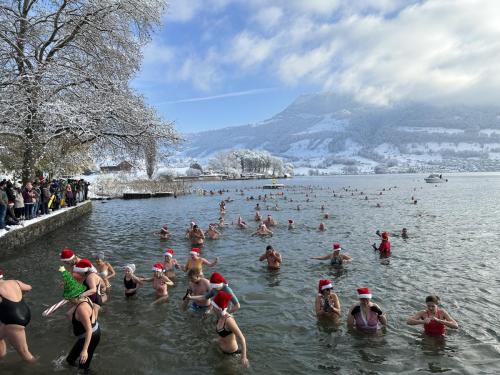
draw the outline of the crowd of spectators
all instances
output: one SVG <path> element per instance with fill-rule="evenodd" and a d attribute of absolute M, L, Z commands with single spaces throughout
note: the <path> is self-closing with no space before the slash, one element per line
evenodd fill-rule
<path fill-rule="evenodd" d="M 88 189 L 89 183 L 82 179 L 78 180 L 70 179 L 55 179 L 48 181 L 43 176 L 33 181 L 29 181 L 23 185 L 19 182 L 3 179 L 0 183 L 0 230 L 4 229 L 9 230 L 10 226 L 21 225 L 24 220 L 30 220 L 42 215 L 46 215 L 63 207 L 71 207 L 88 199 Z"/>

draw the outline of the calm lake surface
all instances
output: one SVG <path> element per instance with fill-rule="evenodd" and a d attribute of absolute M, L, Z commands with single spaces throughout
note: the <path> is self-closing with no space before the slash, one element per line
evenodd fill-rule
<path fill-rule="evenodd" d="M 7 278 L 17 278 L 34 286 L 25 297 L 32 310 L 32 320 L 27 330 L 30 349 L 40 360 L 35 366 L 24 365 L 12 349 L 0 364 L 0 374 L 71 374 L 77 372 L 64 366 L 64 359 L 75 340 L 64 317 L 65 307 L 44 320 L 40 312 L 61 299 L 59 252 L 64 247 L 73 248 L 80 256 L 92 258 L 91 253 L 103 251 L 117 272 L 109 301 L 100 314 L 102 337 L 92 364 L 93 372 L 101 374 L 272 374 L 405 374 L 428 373 L 466 374 L 500 374 L 500 314 L 499 238 L 500 174 L 448 175 L 449 183 L 436 185 L 424 183 L 422 175 L 391 175 L 301 178 L 286 181 L 285 195 L 294 202 L 286 201 L 281 197 L 260 203 L 261 207 L 279 205 L 280 211 L 261 210 L 263 216 L 270 213 L 279 221 L 273 238 L 264 239 L 250 236 L 257 226 L 253 218 L 256 201 L 247 201 L 246 197 L 272 193 L 259 187 L 268 181 L 216 182 L 197 185 L 192 188 L 229 189 L 222 197 L 235 199 L 227 205 L 226 222 L 230 224 L 240 213 L 251 227 L 243 231 L 229 225 L 219 240 L 207 242 L 201 254 L 210 260 L 219 255 L 219 266 L 204 269 L 207 276 L 215 269 L 224 275 L 240 300 L 241 310 L 234 315 L 247 340 L 250 369 L 244 370 L 237 359 L 223 355 L 215 345 L 215 317 L 202 318 L 182 311 L 180 302 L 186 291 L 187 279 L 179 273 L 176 286 L 170 289 L 170 300 L 161 306 L 149 306 L 155 297 L 151 285 L 146 285 L 133 300 L 123 298 L 123 266 L 131 261 L 137 265 L 136 275 L 149 276 L 152 264 L 163 259 L 164 248 L 173 247 L 179 262 L 185 264 L 191 246 L 183 237 L 186 228 L 193 219 L 205 230 L 209 223 L 217 221 L 220 196 L 200 196 L 195 193 L 184 197 L 128 201 L 93 202 L 93 212 L 78 222 L 72 223 L 6 258 L 0 253 L 0 266 L 6 270 Z M 385 333 L 374 338 L 347 331 L 345 322 L 348 309 L 357 299 L 356 287 L 371 287 L 374 300 L 388 315 L 389 327 Z M 440 295 L 443 307 L 459 322 L 460 330 L 449 330 L 445 341 L 422 337 L 423 326 L 406 326 L 406 319 L 424 306 L 425 297 L 430 294 Z M 342 305 L 342 322 L 340 326 L 318 321 L 314 312 L 314 300 L 320 278 L 331 278 Z M 389 265 L 383 265 L 370 246 L 378 240 L 376 229 L 398 232 L 404 227 L 408 228 L 410 239 L 391 238 L 393 254 Z M 327 261 L 308 260 L 312 256 L 329 253 L 333 242 L 340 242 L 354 261 L 341 271 L 330 268 Z M 270 271 L 258 259 L 269 243 L 282 252 L 284 262 L 280 271 Z M 168 223 L 175 238 L 163 243 L 151 233 Z M 319 233 L 316 229 L 322 220 L 321 204 L 330 214 L 326 232 Z M 296 223 L 296 230 L 287 231 L 286 222 L 291 217 Z M 353 195 L 340 189 L 348 186 L 359 191 Z M 313 187 L 306 202 L 307 185 Z M 358 193 L 362 191 L 369 196 L 368 202 Z M 245 197 L 234 191 L 243 188 Z M 412 204 L 411 196 L 419 200 L 417 205 Z M 332 190 L 343 196 L 334 198 Z"/>

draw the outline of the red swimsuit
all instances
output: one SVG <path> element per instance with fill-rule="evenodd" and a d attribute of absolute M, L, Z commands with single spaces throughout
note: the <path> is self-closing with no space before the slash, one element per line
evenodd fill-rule
<path fill-rule="evenodd" d="M 444 324 L 434 321 L 436 320 L 432 320 L 428 323 L 424 325 L 424 330 L 425 334 L 432 336 L 444 336 L 446 331 L 446 327 Z M 442 311 L 438 309 L 435 315 L 436 319 L 442 319 Z M 428 318 L 432 318 L 432 316 L 430 316 L 429 311 L 426 311 L 426 313 Z"/>

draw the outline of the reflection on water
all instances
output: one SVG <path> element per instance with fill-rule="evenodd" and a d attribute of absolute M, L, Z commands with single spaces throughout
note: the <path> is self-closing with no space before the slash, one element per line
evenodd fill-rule
<path fill-rule="evenodd" d="M 178 262 L 184 265 L 191 247 L 184 238 L 185 228 L 195 219 L 204 230 L 209 223 L 218 221 L 220 196 L 192 196 L 134 201 L 115 200 L 102 204 L 95 202 L 92 214 L 53 233 L 19 251 L 16 256 L 0 257 L 0 266 L 7 270 L 8 277 L 16 277 L 33 285 L 33 291 L 25 295 L 34 316 L 27 330 L 31 351 L 41 359 L 34 367 L 25 366 L 12 351 L 0 365 L 0 374 L 73 373 L 61 360 L 75 341 L 62 311 L 47 319 L 40 318 L 42 310 L 61 299 L 58 255 L 62 247 L 71 247 L 84 257 L 101 250 L 118 273 L 111 291 L 111 299 L 100 315 L 102 338 L 92 365 L 97 374 L 122 374 L 125 366 L 129 374 L 197 373 L 210 374 L 270 373 L 311 374 L 392 374 L 425 372 L 474 373 L 498 373 L 498 320 L 493 312 L 499 309 L 497 288 L 499 255 L 497 248 L 500 175 L 489 175 L 481 177 L 455 176 L 437 187 L 424 184 L 421 175 L 392 176 L 297 178 L 287 182 L 286 199 L 275 196 L 261 204 L 263 217 L 270 213 L 279 223 L 272 238 L 249 237 L 258 224 L 253 221 L 255 201 L 248 201 L 234 190 L 244 188 L 246 195 L 265 195 L 258 181 L 203 184 L 206 189 L 217 189 L 222 185 L 230 191 L 221 198 L 234 198 L 227 206 L 226 224 L 220 240 L 207 242 L 202 255 L 210 260 L 219 255 L 221 261 L 214 269 L 204 269 L 208 276 L 215 269 L 223 274 L 238 297 L 242 306 L 235 316 L 247 340 L 251 369 L 243 371 L 237 358 L 223 355 L 215 345 L 215 317 L 191 314 L 183 310 L 181 302 L 187 287 L 186 277 L 180 271 L 168 302 L 158 306 L 149 306 L 155 297 L 151 285 L 143 286 L 135 297 L 125 300 L 122 287 L 123 265 L 132 262 L 137 266 L 136 274 L 149 277 L 151 265 L 161 259 L 165 247 L 174 248 Z M 376 303 L 389 314 L 388 330 L 379 336 L 368 336 L 346 330 L 345 320 L 349 306 L 357 300 L 356 287 L 370 286 Z M 445 309 L 459 322 L 460 329 L 441 341 L 421 336 L 422 326 L 406 326 L 406 318 L 421 309 L 428 294 L 440 295 Z M 313 313 L 318 279 L 330 278 L 343 309 L 340 324 L 317 319 Z M 404 226 L 408 228 L 410 239 L 392 238 L 392 256 L 388 265 L 383 265 L 370 244 L 379 241 L 374 231 L 381 229 L 398 234 Z M 323 255 L 330 251 L 333 242 L 339 242 L 353 261 L 341 269 L 331 268 L 328 261 L 309 260 L 313 256 Z M 269 243 L 284 256 L 281 270 L 270 270 L 258 259 Z M 160 242 L 152 233 L 167 222 L 174 239 Z M 251 227 L 240 231 L 229 223 L 242 216 Z M 288 230 L 286 226 L 288 219 L 294 219 L 296 229 Z M 326 222 L 327 232 L 317 232 L 320 221 Z M 266 205 L 273 207 L 277 202 L 281 210 L 266 211 Z M 358 192 L 342 191 L 343 186 L 357 188 Z M 418 205 L 411 204 L 411 195 L 418 199 Z M 366 202 L 361 191 L 370 198 Z"/>

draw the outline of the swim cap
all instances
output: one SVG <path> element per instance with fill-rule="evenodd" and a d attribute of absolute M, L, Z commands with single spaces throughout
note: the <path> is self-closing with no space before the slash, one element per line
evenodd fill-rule
<path fill-rule="evenodd" d="M 128 264 L 123 268 L 128 269 L 129 269 L 131 273 L 134 273 L 136 269 L 136 268 L 135 264 Z"/>
<path fill-rule="evenodd" d="M 96 254 L 96 259 L 104 260 L 105 258 L 104 253 L 102 252 L 100 252 Z"/>

